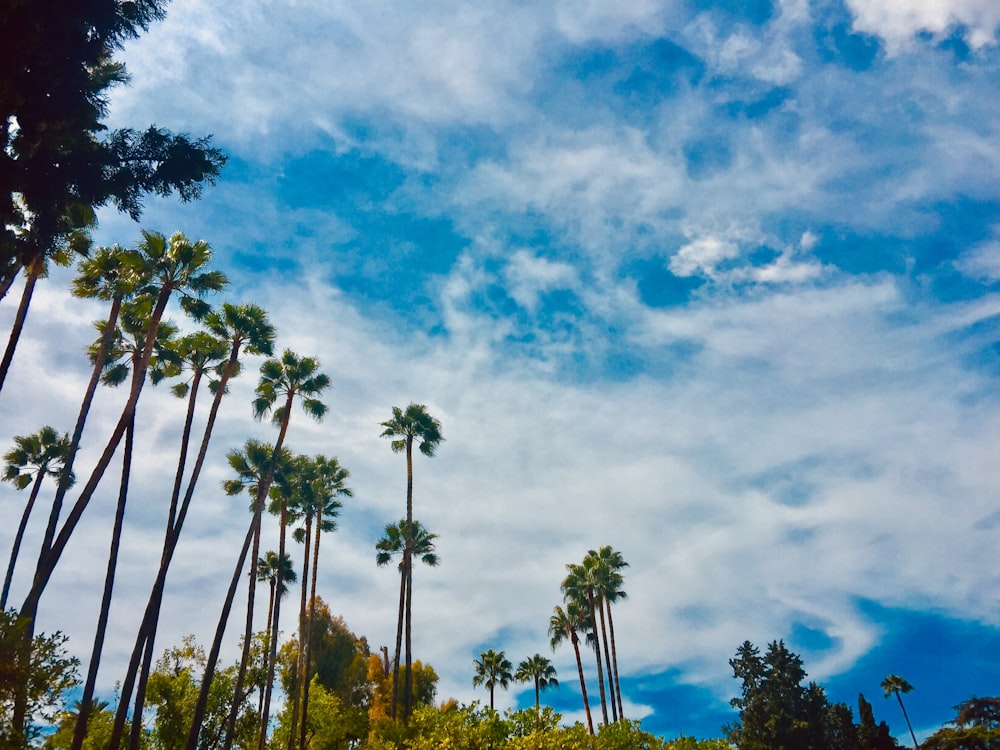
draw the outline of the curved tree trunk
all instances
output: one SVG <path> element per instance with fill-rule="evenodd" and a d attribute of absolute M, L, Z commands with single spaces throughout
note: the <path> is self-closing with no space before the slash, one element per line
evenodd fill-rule
<path fill-rule="evenodd" d="M 24 288 L 17 312 L 11 330 L 7 346 L 0 364 L 0 391 L 1 391 L 12 362 L 14 352 L 22 332 L 33 293 L 34 288 L 44 266 L 44 261 L 40 259 L 28 269 Z"/>
<path fill-rule="evenodd" d="M 587 720 L 588 730 L 591 735 L 594 735 L 593 723 L 589 704 L 589 700 L 586 687 L 583 666 L 579 646 L 579 638 L 574 630 L 571 639 L 574 649 L 578 670 L 581 687 L 582 696 Z"/>
<path fill-rule="evenodd" d="M 8 566 L 3 585 L 2 593 L 0 593 L 0 612 L 6 611 L 6 604 L 20 548 L 29 518 L 40 490 L 41 484 L 44 479 L 45 471 L 39 469 L 33 483 L 32 488 L 16 532 Z"/>

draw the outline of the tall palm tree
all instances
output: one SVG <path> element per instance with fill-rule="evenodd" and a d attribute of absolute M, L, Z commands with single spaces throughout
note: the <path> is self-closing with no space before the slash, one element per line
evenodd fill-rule
<path fill-rule="evenodd" d="M 317 454 L 310 463 L 308 492 L 302 493 L 300 503 L 296 511 L 304 523 L 293 535 L 296 541 L 304 544 L 303 575 L 300 609 L 299 640 L 300 644 L 297 668 L 299 692 L 295 694 L 290 737 L 290 747 L 294 747 L 294 729 L 296 725 L 296 712 L 301 702 L 301 721 L 299 725 L 299 746 L 305 749 L 308 714 L 311 665 L 311 625 L 315 620 L 316 591 L 320 542 L 322 534 L 336 531 L 336 518 L 342 505 L 338 498 L 353 496 L 353 491 L 345 484 L 351 473 L 341 466 L 336 457 L 327 458 Z M 311 578 L 308 614 L 306 610 L 306 578 Z M 312 542 L 312 566 L 309 566 L 310 542 Z"/>
<path fill-rule="evenodd" d="M 146 685 L 152 665 L 155 639 L 166 577 L 207 453 L 222 399 L 228 391 L 228 382 L 242 371 L 240 357 L 243 353 L 271 355 L 275 333 L 264 310 L 255 304 L 236 305 L 226 302 L 219 309 L 211 311 L 204 320 L 205 329 L 229 346 L 229 358 L 215 368 L 218 380 L 212 383 L 214 395 L 204 429 L 199 451 L 189 477 L 186 491 L 165 544 L 156 578 L 151 592 L 122 687 L 110 748 L 117 750 L 126 719 L 131 692 L 137 681 L 134 715 L 142 715 Z M 139 727 L 134 726 L 130 743 L 131 750 L 138 750 Z"/>
<path fill-rule="evenodd" d="M 624 559 L 621 553 L 606 545 L 596 550 L 589 550 L 585 559 L 590 561 L 591 566 L 596 568 L 596 576 L 598 593 L 603 605 L 602 615 L 606 611 L 610 645 L 609 684 L 613 685 L 612 692 L 612 702 L 617 701 L 617 719 L 624 719 L 620 682 L 618 669 L 614 625 L 611 605 L 628 597 L 622 586 L 624 581 L 621 571 L 629 565 Z M 605 654 L 608 655 L 608 645 L 605 641 Z"/>
<path fill-rule="evenodd" d="M 393 674 L 393 686 L 391 706 L 391 715 L 395 716 L 395 708 L 398 692 L 399 665 L 398 661 L 404 618 L 405 604 L 412 574 L 408 574 L 408 568 L 414 557 L 432 568 L 440 563 L 433 544 L 438 535 L 429 532 L 414 518 L 409 524 L 405 518 L 396 523 L 385 526 L 383 537 L 376 544 L 376 561 L 379 568 L 387 565 L 395 555 L 401 554 L 402 558 L 398 566 L 400 574 L 400 591 L 396 641 L 397 648 Z M 407 545 L 408 529 L 412 541 Z M 412 554 L 408 557 L 404 552 L 409 548 Z"/>
<path fill-rule="evenodd" d="M 53 573 L 63 552 L 98 486 L 132 419 L 154 348 L 158 329 L 168 302 L 175 292 L 181 295 L 181 306 L 194 316 L 203 316 L 207 311 L 207 304 L 200 298 L 209 292 L 221 290 L 228 282 L 224 274 L 206 269 L 212 255 L 209 245 L 203 241 L 192 242 L 179 232 L 168 239 L 161 234 L 145 231 L 137 249 L 142 260 L 141 278 L 150 280 L 136 293 L 151 300 L 149 319 L 142 353 L 135 367 L 129 395 L 118 422 L 89 478 L 50 547 L 39 560 L 31 589 L 20 608 L 21 615 L 33 623 L 28 629 L 32 633 L 39 600 Z M 16 702 L 13 719 L 16 726 L 23 726 L 26 704 L 20 698 Z"/>
<path fill-rule="evenodd" d="M 589 627 L 587 615 L 582 607 L 577 602 L 567 602 L 565 609 L 558 605 L 554 608 L 549 624 L 550 645 L 554 649 L 565 640 L 569 640 L 573 646 L 579 675 L 582 696 L 586 714 L 589 734 L 593 735 L 594 731 L 579 645 L 579 633 L 586 632 Z"/>
<path fill-rule="evenodd" d="M 494 692 L 497 685 L 504 689 L 508 688 L 513 678 L 512 671 L 512 664 L 506 657 L 503 651 L 496 652 L 492 648 L 481 654 L 479 658 L 474 660 L 475 672 L 473 679 L 473 686 L 485 685 L 490 694 L 490 709 L 494 710 Z"/>
<path fill-rule="evenodd" d="M 54 428 L 46 426 L 31 435 L 14 437 L 14 447 L 4 455 L 5 466 L 2 479 L 12 484 L 19 490 L 32 486 L 15 536 L 0 598 L 0 612 L 5 611 L 10 588 L 21 544 L 34 505 L 45 477 L 59 478 L 71 449 L 69 435 L 60 436 Z"/>
<path fill-rule="evenodd" d="M 123 531 L 135 434 L 135 410 L 133 410 L 125 435 L 120 485 L 110 542 L 105 581 L 94 641 L 71 750 L 80 750 L 84 741 L 106 634 L 116 574 L 118 555 Z M 141 390 L 142 384 L 135 385 L 136 377 L 146 377 L 138 368 L 143 352 L 148 322 L 148 306 L 140 301 L 125 304 L 102 379 L 107 385 L 118 386 L 132 374 L 132 386 Z M 176 362 L 172 343 L 177 327 L 164 321 L 157 328 L 154 345 L 154 354 L 148 361 L 147 372 L 153 382 L 161 380 Z M 91 357 L 104 340 L 102 335 L 102 340 L 91 348 Z"/>
<path fill-rule="evenodd" d="M 540 707 L 540 691 L 549 687 L 558 687 L 559 683 L 556 674 L 556 669 L 548 658 L 536 653 L 536 654 L 520 662 L 514 676 L 518 682 L 533 682 L 535 691 L 535 707 L 537 711 Z"/>
<path fill-rule="evenodd" d="M 296 397 L 300 398 L 304 411 L 316 420 L 321 420 L 327 412 L 327 407 L 318 397 L 330 384 L 329 377 L 318 371 L 319 365 L 317 359 L 310 357 L 302 357 L 286 349 L 280 358 L 267 360 L 261 367 L 261 377 L 256 390 L 257 397 L 253 405 L 255 417 L 261 419 L 271 416 L 274 423 L 279 425 L 279 439 L 275 449 L 282 443 L 290 418 L 292 405 Z M 274 620 L 275 624 L 272 633 L 259 748 L 265 750 L 277 650 L 277 637 L 281 606 L 281 599 L 275 602 Z M 279 555 L 285 554 L 287 520 L 287 504 L 283 497 L 279 509 Z"/>
<path fill-rule="evenodd" d="M 605 688 L 597 616 L 598 600 L 596 571 L 594 567 L 580 564 L 567 564 L 568 574 L 560 586 L 567 601 L 573 601 L 579 604 L 584 611 L 588 613 L 595 652 L 602 712 L 603 724 L 608 725 L 607 698 Z"/>
<path fill-rule="evenodd" d="M 881 686 L 884 693 L 884 697 L 888 698 L 890 695 L 895 694 L 914 744 L 915 750 L 919 750 L 919 746 L 900 694 L 909 693 L 915 688 L 902 677 L 894 674 L 890 674 L 882 681 Z"/>
<path fill-rule="evenodd" d="M 413 475 L 412 452 L 415 441 L 424 456 L 432 457 L 440 443 L 444 441 L 440 422 L 428 413 L 425 405 L 410 403 L 405 411 L 393 406 L 391 419 L 381 423 L 383 430 L 381 437 L 390 438 L 393 452 L 405 452 L 407 474 L 406 539 L 407 543 L 404 549 L 404 574 L 408 579 L 405 586 L 405 679 L 403 715 L 404 721 L 408 720 L 411 706 L 412 684 L 411 622 L 412 572 L 413 537 L 412 533 L 413 511 Z M 398 674 L 401 645 L 397 634 L 395 657 L 396 669 Z M 392 716 L 395 716 L 397 673 L 394 677 Z"/>

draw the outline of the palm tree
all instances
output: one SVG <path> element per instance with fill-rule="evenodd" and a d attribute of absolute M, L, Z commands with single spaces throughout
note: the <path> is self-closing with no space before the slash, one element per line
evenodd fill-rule
<path fill-rule="evenodd" d="M 376 561 L 379 568 L 387 565 L 395 555 L 403 553 L 398 568 L 400 575 L 399 613 L 396 633 L 397 655 L 394 665 L 394 674 L 391 708 L 393 715 L 395 710 L 396 697 L 398 693 L 398 648 L 401 641 L 405 604 L 412 575 L 407 575 L 408 558 L 405 552 L 407 548 L 407 530 L 409 529 L 412 541 L 409 547 L 413 556 L 430 567 L 438 566 L 439 560 L 435 551 L 434 541 L 438 535 L 429 532 L 415 518 L 409 525 L 406 519 L 402 519 L 396 524 L 390 524 L 385 527 L 383 537 L 376 544 Z"/>
<path fill-rule="evenodd" d="M 602 711 L 603 724 L 608 725 L 607 701 L 601 657 L 601 650 L 597 624 L 597 612 L 598 604 L 596 568 L 592 565 L 567 564 L 568 574 L 561 585 L 566 601 L 573 601 L 577 603 L 588 613 L 595 652 Z"/>
<path fill-rule="evenodd" d="M 919 745 L 917 741 L 901 697 L 901 693 L 909 693 L 915 688 L 903 678 L 894 674 L 890 674 L 882 681 L 881 685 L 886 699 L 894 693 L 902 711 L 904 718 L 914 743 L 915 750 L 919 750 Z"/>
<path fill-rule="evenodd" d="M 297 669 L 299 688 L 301 692 L 301 721 L 299 731 L 299 747 L 305 748 L 307 727 L 311 664 L 311 625 L 315 620 L 316 587 L 317 583 L 320 540 L 323 533 L 330 533 L 336 530 L 336 519 L 343 504 L 337 498 L 353 496 L 353 491 L 345 484 L 351 473 L 340 465 L 336 457 L 327 458 L 317 454 L 310 463 L 308 492 L 302 493 L 296 512 L 305 524 L 292 534 L 296 541 L 304 544 L 303 575 L 300 609 L 299 639 L 300 645 Z M 296 691 L 291 725 L 293 729 L 290 733 L 290 747 L 294 745 L 294 729 L 296 725 L 296 714 L 299 704 L 299 693 Z M 306 581 L 310 576 L 309 557 L 312 540 L 312 559 L 308 619 L 306 609 Z"/>
<path fill-rule="evenodd" d="M 413 536 L 412 532 L 413 512 L 413 475 L 412 454 L 413 444 L 417 442 L 420 452 L 429 457 L 434 455 L 438 446 L 444 441 L 440 422 L 429 414 L 425 405 L 410 403 L 405 411 L 393 406 L 391 419 L 381 423 L 383 430 L 381 437 L 390 438 L 393 452 L 405 452 L 407 469 L 406 544 L 404 548 L 404 574 L 408 579 L 405 586 L 406 598 L 404 611 L 405 623 L 405 686 L 403 719 L 408 720 L 411 705 L 412 683 L 411 624 L 412 570 Z M 393 692 L 392 715 L 395 718 L 395 711 L 401 643 L 397 634 L 395 657 L 396 669 Z"/>
<path fill-rule="evenodd" d="M 558 682 L 556 669 L 548 658 L 536 653 L 536 654 L 520 662 L 514 676 L 518 682 L 533 682 L 535 691 L 535 707 L 537 711 L 540 707 L 540 691 L 549 687 L 558 687 Z"/>
<path fill-rule="evenodd" d="M 215 367 L 219 380 L 213 383 L 214 396 L 204 428 L 201 444 L 189 478 L 186 491 L 165 544 L 161 560 L 122 688 L 112 739 L 111 747 L 117 750 L 126 719 L 130 695 L 137 680 L 135 708 L 132 714 L 141 716 L 144 705 L 145 687 L 152 665 L 155 637 L 166 577 L 206 456 L 223 396 L 228 392 L 228 384 L 231 378 L 238 376 L 242 368 L 239 357 L 243 353 L 271 355 L 275 332 L 263 309 L 253 304 L 237 305 L 224 302 L 220 309 L 209 313 L 204 320 L 204 325 L 211 334 L 229 346 L 229 359 Z M 134 726 L 130 743 L 132 750 L 138 749 L 139 731 Z"/>
<path fill-rule="evenodd" d="M 584 609 L 577 602 L 567 602 L 565 609 L 558 605 L 554 608 L 549 624 L 550 645 L 554 649 L 567 638 L 573 646 L 579 675 L 582 696 L 586 714 L 589 733 L 594 734 L 593 726 L 579 646 L 579 632 L 585 632 L 589 627 Z"/>
<path fill-rule="evenodd" d="M 281 559 L 275 551 L 268 551 L 265 556 L 257 559 L 254 573 L 258 582 L 267 582 L 269 586 L 269 597 L 268 612 L 265 629 L 265 640 L 269 642 L 272 624 L 272 618 L 275 599 L 283 597 L 287 592 L 290 584 L 295 583 L 297 578 L 290 555 L 286 553 Z M 261 685 L 260 705 L 263 705 L 263 685 Z"/>
<path fill-rule="evenodd" d="M 94 641 L 71 750 L 80 750 L 86 735 L 90 706 L 93 700 L 97 676 L 100 665 L 110 612 L 127 500 L 135 433 L 135 409 L 125 431 L 124 452 L 118 498 L 111 536 L 105 581 Z M 132 373 L 132 389 L 141 390 L 142 384 L 135 384 L 136 378 L 145 378 L 145 374 L 137 368 L 143 354 L 148 322 L 148 307 L 139 301 L 123 304 L 119 330 L 115 334 L 102 379 L 107 385 L 118 386 Z M 173 338 L 177 328 L 165 321 L 158 326 L 155 337 L 153 355 L 149 358 L 146 372 L 155 383 L 167 374 L 174 363 Z M 92 358 L 103 342 L 103 334 L 101 340 L 90 348 Z"/>
<path fill-rule="evenodd" d="M 19 491 L 32 486 L 14 540 L 0 598 L 0 612 L 5 611 L 13 575 L 24 533 L 45 476 L 57 478 L 61 475 L 70 450 L 70 440 L 68 435 L 60 436 L 54 428 L 46 426 L 31 435 L 14 437 L 15 446 L 4 455 L 5 466 L 2 479 L 13 484 Z"/>
<path fill-rule="evenodd" d="M 473 686 L 485 685 L 490 693 L 490 709 L 494 710 L 494 692 L 497 685 L 504 689 L 508 688 L 513 677 L 512 672 L 512 664 L 506 657 L 503 651 L 497 652 L 491 649 L 481 654 L 479 659 L 474 660 L 475 670 L 475 675 L 473 679 Z"/>
<path fill-rule="evenodd" d="M 609 684 L 613 685 L 612 692 L 612 705 L 617 700 L 617 719 L 624 719 L 621 691 L 617 661 L 615 634 L 611 604 L 628 597 L 622 587 L 623 583 L 622 569 L 629 566 L 620 553 L 607 545 L 595 550 L 589 550 L 585 559 L 590 561 L 591 565 L 596 567 L 596 578 L 598 586 L 598 593 L 603 604 L 602 615 L 602 632 L 604 623 L 603 616 L 606 609 L 610 645 Z M 605 655 L 609 654 L 607 641 L 605 640 Z"/>
<path fill-rule="evenodd" d="M 315 358 L 300 356 L 286 349 L 280 359 L 268 359 L 261 367 L 261 378 L 256 389 L 257 396 L 253 405 L 255 417 L 259 419 L 271 416 L 274 423 L 280 425 L 279 438 L 276 449 L 281 446 L 288 424 L 294 399 L 299 396 L 305 413 L 320 421 L 327 412 L 327 407 L 317 398 L 330 384 L 329 377 L 318 371 L 319 364 Z M 272 632 L 260 741 L 260 750 L 265 750 L 277 649 L 277 637 L 281 603 L 280 597 L 275 603 L 274 620 L 275 624 Z M 279 555 L 285 554 L 287 520 L 287 505 L 283 496 L 279 509 Z"/>

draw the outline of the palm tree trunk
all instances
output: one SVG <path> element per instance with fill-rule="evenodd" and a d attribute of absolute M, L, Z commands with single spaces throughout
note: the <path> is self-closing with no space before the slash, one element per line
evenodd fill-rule
<path fill-rule="evenodd" d="M 919 750 L 919 745 L 916 738 L 911 724 L 900 694 L 899 689 L 894 691 L 900 706 L 909 731 L 913 740 L 915 750 Z"/>
<path fill-rule="evenodd" d="M 412 676 L 411 672 L 412 658 L 411 650 L 412 568 L 413 536 L 412 530 L 413 520 L 413 474 L 412 457 L 413 435 L 408 435 L 406 439 L 407 485 L 407 515 L 406 536 L 404 548 L 404 574 L 406 578 L 404 630 L 405 628 L 405 674 L 403 704 L 403 717 L 404 723 L 408 722 L 411 708 Z"/>
<path fill-rule="evenodd" d="M 299 749 L 305 750 L 306 746 L 305 742 L 306 738 L 309 698 L 309 691 L 311 680 L 311 660 L 312 656 L 311 641 L 312 630 L 315 619 L 316 591 L 318 572 L 318 563 L 320 544 L 320 539 L 322 531 L 322 505 L 317 512 L 316 531 L 314 545 L 308 621 L 308 630 L 310 637 L 306 640 L 305 651 L 305 673 L 306 677 L 304 685 Z"/>
<path fill-rule="evenodd" d="M 118 501 L 114 520 L 107 567 L 106 577 L 97 627 L 87 675 L 71 746 L 71 750 L 81 750 L 87 731 L 87 725 L 92 704 L 106 633 L 114 587 L 118 555 L 122 533 L 127 499 L 135 429 L 134 414 L 125 434 L 122 470 Z M 134 722 L 141 725 L 141 719 Z"/>
<path fill-rule="evenodd" d="M 587 720 L 588 730 L 590 735 L 594 735 L 594 730 L 585 681 L 583 666 L 579 646 L 579 637 L 574 631 L 571 638 L 574 649 L 578 670 L 581 687 L 582 696 Z"/>
<path fill-rule="evenodd" d="M 405 645 L 405 656 L 406 660 L 405 671 L 404 715 L 404 722 L 408 721 L 412 708 L 412 663 L 411 640 L 412 586 L 412 547 L 409 556 L 409 562 L 406 569 L 407 586 L 406 591 Z"/>
<path fill-rule="evenodd" d="M 405 572 L 407 563 L 404 548 L 404 558 L 400 572 L 401 581 L 395 647 L 393 681 L 391 708 L 390 716 L 395 720 L 399 693 L 398 686 L 401 663 L 403 628 L 405 616 L 406 587 L 407 579 Z"/>
<path fill-rule="evenodd" d="M 113 297 L 97 356 L 94 362 L 90 378 L 81 404 L 66 460 L 58 483 L 42 545 L 39 561 L 48 554 L 54 539 L 63 502 L 70 485 L 70 479 L 76 455 L 78 451 L 86 421 L 104 368 L 116 328 L 122 302 L 121 297 Z"/>
<path fill-rule="evenodd" d="M 122 686 L 109 750 L 118 750 L 120 743 L 132 690 L 136 687 L 136 699 L 133 714 L 141 716 L 144 706 L 145 690 L 152 664 L 152 655 L 167 573 L 203 466 L 220 406 L 238 354 L 238 345 L 234 345 L 234 350 L 220 380 L 210 409 L 198 454 L 167 545 L 164 550 L 137 639 Z M 133 730 L 130 747 L 138 740 Z"/>
<path fill-rule="evenodd" d="M 6 348 L 3 357 L 0 361 L 0 392 L 11 365 L 14 352 L 23 329 L 33 293 L 34 288 L 44 266 L 44 259 L 38 259 L 30 268 L 26 269 L 27 275 L 21 299 L 12 327 Z"/>
<path fill-rule="evenodd" d="M 540 708 L 540 681 L 538 676 L 535 676 L 534 680 L 535 686 L 536 708 L 537 712 Z"/>
<path fill-rule="evenodd" d="M 187 750 L 197 750 L 200 730 L 206 709 L 208 696 L 232 605 L 250 547 L 259 528 L 261 502 L 257 503 L 248 531 L 241 549 L 240 555 L 232 577 L 215 635 L 206 663 L 205 671 L 203 674 L 198 697 L 186 746 Z"/>
<path fill-rule="evenodd" d="M 619 719 L 624 720 L 624 716 L 620 683 L 617 661 L 615 633 L 610 602 L 606 602 L 609 629 L 610 633 L 612 661 L 614 673 L 615 688 L 618 704 L 618 713 Z"/>
<path fill-rule="evenodd" d="M 612 721 L 617 723 L 618 717 L 614 679 L 614 675 L 612 667 L 610 650 L 607 636 L 604 604 L 603 599 L 598 599 L 598 610 L 600 614 L 601 635 L 603 644 L 605 663 L 607 670 L 607 679 L 612 717 Z"/>
<path fill-rule="evenodd" d="M 607 701 L 604 683 L 600 643 L 598 637 L 597 621 L 596 617 L 594 599 L 592 595 L 588 592 L 588 605 L 591 623 L 592 632 L 594 635 L 594 647 L 597 669 L 603 720 L 603 725 L 608 725 Z"/>
<path fill-rule="evenodd" d="M 302 682 L 305 669 L 304 661 L 307 639 L 305 619 L 306 615 L 306 600 L 308 589 L 309 563 L 311 548 L 312 517 L 307 514 L 305 521 L 304 551 L 300 599 L 299 618 L 299 644 L 296 662 L 296 681 L 293 699 L 288 744 L 288 750 L 294 750 L 296 740 L 298 739 L 299 713 L 304 688 Z"/>
<path fill-rule="evenodd" d="M 2 593 L 0 593 L 0 612 L 6 611 L 6 604 L 19 551 L 30 515 L 40 490 L 41 485 L 46 473 L 42 470 L 38 470 L 31 491 L 20 521 L 15 537 L 6 574 L 3 585 Z"/>

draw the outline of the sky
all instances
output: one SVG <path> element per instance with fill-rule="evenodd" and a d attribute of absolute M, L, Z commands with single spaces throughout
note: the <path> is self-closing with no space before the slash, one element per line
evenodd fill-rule
<path fill-rule="evenodd" d="M 962 699 L 997 694 L 1000 677 L 1000 396 L 1000 6 L 992 0 L 756 0 L 355 3 L 309 0 L 225 5 L 173 0 L 165 19 L 122 50 L 132 81 L 111 95 L 108 124 L 212 135 L 230 162 L 200 202 L 149 199 L 139 224 L 109 209 L 100 213 L 99 244 L 136 244 L 143 228 L 208 240 L 231 284 L 215 301 L 255 302 L 266 308 L 278 331 L 277 347 L 316 357 L 332 382 L 322 424 L 295 412 L 287 441 L 296 453 L 336 455 L 350 471 L 353 493 L 322 553 L 319 594 L 376 648 L 394 640 L 397 577 L 374 563 L 374 542 L 405 510 L 405 463 L 378 434 L 392 407 L 422 402 L 441 422 L 446 440 L 433 458 L 415 457 L 414 516 L 438 536 L 439 567 L 414 573 L 414 653 L 439 673 L 439 699 L 488 700 L 472 683 L 473 659 L 487 648 L 502 649 L 514 663 L 536 652 L 552 657 L 563 685 L 543 696 L 570 720 L 583 718 L 572 650 L 549 650 L 547 627 L 566 569 L 594 548 L 611 544 L 630 564 L 614 619 L 627 715 L 663 736 L 721 737 L 739 687 L 728 664 L 740 643 L 784 640 L 833 699 L 855 706 L 860 691 L 901 740 L 907 732 L 897 705 L 882 698 L 880 680 L 894 672 L 915 685 L 905 701 L 919 738 L 942 726 Z M 251 418 L 257 361 L 231 390 L 169 582 L 158 650 L 190 633 L 209 644 L 248 518 L 244 501 L 224 496 L 225 454 L 251 437 L 273 441 L 275 428 Z M 40 287 L 0 403 L 0 442 L 49 424 L 69 431 L 88 372 L 83 352 L 103 308 L 68 297 L 69 272 L 56 270 Z M 108 695 L 122 675 L 158 555 L 184 406 L 164 388 L 148 387 L 140 403 L 141 432 L 110 635 L 98 687 Z M 112 468 L 41 602 L 39 628 L 66 632 L 73 652 L 87 656 L 96 623 L 116 480 Z M 125 394 L 107 390 L 99 398 L 80 461 L 93 463 Z M 0 549 L 8 549 L 24 496 L 0 487 Z M 533 691 L 523 684 L 497 694 L 499 707 L 530 705 Z M 20 287 L 0 303 L 0 325 L 10 325 Z M 26 547 L 37 549 L 42 516 L 30 526 Z M 223 657 L 236 658 L 238 614 Z M 27 587 L 28 565 L 17 576 L 12 601 Z"/>

